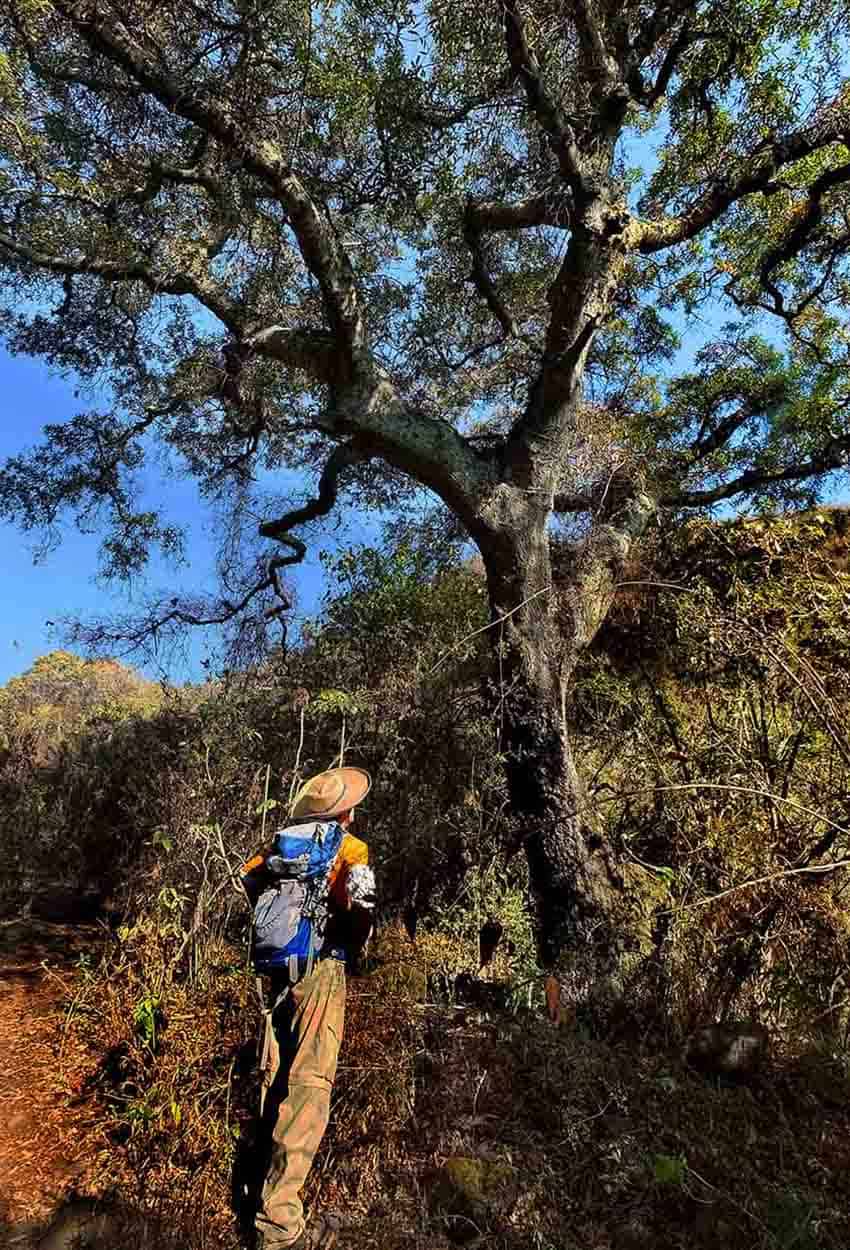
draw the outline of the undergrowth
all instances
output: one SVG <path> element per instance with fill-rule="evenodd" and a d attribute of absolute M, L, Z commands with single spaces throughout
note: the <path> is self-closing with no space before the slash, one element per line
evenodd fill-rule
<path fill-rule="evenodd" d="M 89 890 L 108 921 L 103 949 L 93 947 L 66 982 L 56 1047 L 56 1099 L 79 1123 L 80 1189 L 121 1211 L 127 1235 L 154 1250 L 232 1250 L 255 1149 L 257 1005 L 245 957 L 248 914 L 233 872 L 275 826 L 298 779 L 344 758 L 371 768 L 377 778 L 358 830 L 370 844 L 384 904 L 365 976 L 350 983 L 348 1022 L 330 1129 L 308 1186 L 308 1203 L 347 1212 L 353 1248 L 425 1249 L 464 1240 L 499 1250 L 702 1246 L 842 1250 L 850 1243 L 848 908 L 850 749 L 843 710 L 850 690 L 846 516 L 814 515 L 691 529 L 686 542 L 656 552 L 657 579 L 684 589 L 624 592 L 577 677 L 573 735 L 590 806 L 618 848 L 631 963 L 619 1012 L 569 1016 L 560 1030 L 545 1024 L 522 848 L 525 831 L 511 824 L 482 668 L 482 588 L 475 567 L 459 566 L 427 579 L 413 551 L 363 554 L 336 569 L 343 585 L 301 651 L 197 689 L 152 692 L 107 670 L 109 705 L 88 685 L 83 711 L 56 728 L 40 708 L 72 668 L 63 660 L 6 693 L 0 749 L 0 820 L 6 908 L 40 907 L 44 875 L 72 896 Z M 758 1019 L 772 1039 L 769 1060 L 748 1082 L 727 1085 L 694 1073 L 681 1058 L 688 1037 L 701 1022 Z M 498 1198 L 474 1193 L 460 1210 L 443 1196 L 451 1161 L 474 1189 L 497 1177 Z"/>

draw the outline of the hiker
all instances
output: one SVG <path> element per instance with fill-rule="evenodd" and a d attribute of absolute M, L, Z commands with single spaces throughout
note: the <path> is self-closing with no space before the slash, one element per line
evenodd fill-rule
<path fill-rule="evenodd" d="M 269 979 L 264 1003 L 265 1032 L 261 1060 L 261 1132 L 271 1138 L 270 1157 L 255 1222 L 259 1250 L 304 1250 L 331 1245 L 335 1238 L 328 1220 L 317 1220 L 306 1227 L 300 1194 L 328 1123 L 331 1093 L 344 1026 L 346 971 L 368 940 L 375 899 L 375 885 L 366 844 L 351 833 L 354 811 L 371 787 L 369 775 L 354 767 L 332 769 L 309 779 L 295 797 L 288 826 L 276 833 L 272 846 L 243 865 L 242 880 L 254 908 L 254 966 Z"/>

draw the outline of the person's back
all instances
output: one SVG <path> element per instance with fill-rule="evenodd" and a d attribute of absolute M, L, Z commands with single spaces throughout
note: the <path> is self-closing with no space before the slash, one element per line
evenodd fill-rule
<path fill-rule="evenodd" d="M 328 771 L 307 781 L 294 802 L 290 824 L 275 835 L 274 845 L 243 866 L 243 883 L 255 909 L 255 955 L 258 967 L 268 974 L 266 1026 L 262 1058 L 262 1126 L 270 1140 L 270 1159 L 255 1224 L 262 1250 L 330 1245 L 332 1239 L 319 1220 L 306 1230 L 300 1193 L 327 1125 L 345 1013 L 345 972 L 368 938 L 375 899 L 374 875 L 368 864 L 368 846 L 351 832 L 354 809 L 370 788 L 370 778 L 361 769 L 345 768 Z M 275 947 L 272 921 L 265 932 L 256 917 L 262 908 L 273 918 L 275 897 L 288 889 L 287 903 L 277 909 L 277 922 L 295 897 L 301 909 L 300 925 L 282 925 L 291 940 Z M 295 879 L 303 888 L 290 890 Z"/>

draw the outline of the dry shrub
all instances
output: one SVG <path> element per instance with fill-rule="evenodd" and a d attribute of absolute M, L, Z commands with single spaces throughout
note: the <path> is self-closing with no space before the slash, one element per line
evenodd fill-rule
<path fill-rule="evenodd" d="M 236 951 L 221 951 L 230 962 L 201 983 L 178 979 L 171 964 L 176 944 L 172 934 L 162 932 L 155 917 L 144 917 L 107 950 L 98 966 L 83 973 L 67 1009 L 58 1072 L 61 1089 L 94 1114 L 93 1130 L 87 1145 L 83 1193 L 117 1200 L 122 1206 L 163 1222 L 175 1237 L 183 1230 L 190 1247 L 232 1246 L 231 1172 L 238 1140 L 250 1118 L 253 1087 L 250 1071 L 257 1026 L 250 981 Z"/>
<path fill-rule="evenodd" d="M 789 1045 L 806 1046 L 827 1026 L 849 1063 L 839 978 L 850 953 L 846 870 L 811 874 L 807 869 L 850 857 L 846 796 L 850 789 L 850 744 L 842 708 L 850 691 L 846 658 L 850 644 L 846 606 L 850 581 L 838 557 L 847 551 L 846 515 L 819 511 L 799 518 L 774 518 L 723 526 L 699 523 L 657 565 L 656 579 L 686 586 L 686 593 L 647 590 L 643 612 L 631 622 L 614 619 L 603 632 L 579 679 L 576 734 L 585 772 L 594 778 L 590 797 L 626 856 L 668 884 L 671 897 L 655 909 L 655 949 L 635 975 L 630 997 L 641 1035 L 647 1031 L 675 1043 L 700 1021 L 757 1016 Z"/>

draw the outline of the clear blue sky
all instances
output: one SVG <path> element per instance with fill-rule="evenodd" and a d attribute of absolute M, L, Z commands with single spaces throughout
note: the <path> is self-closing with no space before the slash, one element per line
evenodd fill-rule
<path fill-rule="evenodd" d="M 148 590 L 214 587 L 214 554 L 208 519 L 198 515 L 197 499 L 192 483 L 160 477 L 145 480 L 173 520 L 188 527 L 187 566 L 177 568 L 152 560 L 146 579 L 130 589 L 100 584 L 96 580 L 98 536 L 81 534 L 69 523 L 61 546 L 35 565 L 33 558 L 39 535 L 25 535 L 11 525 L 0 523 L 0 577 L 3 590 L 0 620 L 0 684 L 26 669 L 38 656 L 62 644 L 61 633 L 45 624 L 68 616 L 88 618 L 124 612 Z M 70 382 L 51 373 L 42 362 L 24 357 L 11 357 L 0 345 L 0 462 L 38 443 L 44 423 L 62 420 L 80 409 Z M 316 537 L 307 560 L 290 577 L 297 591 L 299 616 L 314 614 L 320 602 L 324 577 L 317 551 L 374 538 L 375 529 L 344 513 L 341 527 L 338 516 L 330 519 L 327 535 Z M 189 644 L 186 655 L 171 662 L 167 675 L 176 681 L 201 675 L 200 663 L 210 642 L 197 633 Z M 147 666 L 144 671 L 153 677 L 163 676 L 163 671 Z"/>

